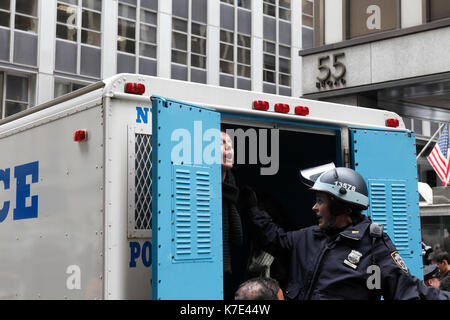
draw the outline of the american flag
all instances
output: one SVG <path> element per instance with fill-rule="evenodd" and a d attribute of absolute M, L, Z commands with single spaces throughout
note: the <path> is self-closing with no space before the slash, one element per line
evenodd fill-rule
<path fill-rule="evenodd" d="M 427 158 L 430 163 L 440 178 L 445 187 L 449 181 L 450 175 L 450 147 L 449 130 L 449 126 L 450 125 L 446 124 L 443 129 L 442 133 L 432 151 Z"/>

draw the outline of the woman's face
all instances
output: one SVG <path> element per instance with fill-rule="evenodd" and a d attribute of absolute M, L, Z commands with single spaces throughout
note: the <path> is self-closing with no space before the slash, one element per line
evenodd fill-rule
<path fill-rule="evenodd" d="M 315 212 L 318 219 L 318 227 L 322 229 L 326 229 L 328 226 L 331 220 L 331 212 L 329 207 L 330 203 L 329 197 L 324 193 L 322 192 L 316 192 L 316 202 L 312 208 L 314 212 Z"/>
<path fill-rule="evenodd" d="M 231 139 L 229 135 L 224 132 L 221 132 L 221 142 L 222 162 L 222 166 L 227 169 L 231 169 L 233 166 L 234 154 L 234 150 L 233 148 Z"/>

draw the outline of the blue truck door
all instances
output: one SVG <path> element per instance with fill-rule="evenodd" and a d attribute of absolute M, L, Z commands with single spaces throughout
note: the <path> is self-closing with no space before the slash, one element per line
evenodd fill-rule
<path fill-rule="evenodd" d="M 152 228 L 153 232 L 152 247 L 152 295 L 153 299 L 174 300 L 212 300 L 223 299 L 222 232 L 221 160 L 220 155 L 220 114 L 208 109 L 158 97 L 152 97 L 152 125 L 153 129 L 152 174 Z"/>
<path fill-rule="evenodd" d="M 351 146 L 351 153 L 353 157 L 353 166 L 364 178 L 368 184 L 370 205 L 366 214 L 371 217 L 373 221 L 384 225 L 384 229 L 390 237 L 412 274 L 423 280 L 421 249 L 420 219 L 416 154 L 414 133 L 409 132 L 363 129 L 365 128 L 350 128 Z"/>

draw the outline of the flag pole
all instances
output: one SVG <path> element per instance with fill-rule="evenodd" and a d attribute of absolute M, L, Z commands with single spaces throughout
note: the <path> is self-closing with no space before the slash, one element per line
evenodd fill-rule
<path fill-rule="evenodd" d="M 440 126 L 424 147 L 416 158 L 417 161 L 423 153 L 438 133 L 439 133 L 446 123 L 442 123 Z"/>

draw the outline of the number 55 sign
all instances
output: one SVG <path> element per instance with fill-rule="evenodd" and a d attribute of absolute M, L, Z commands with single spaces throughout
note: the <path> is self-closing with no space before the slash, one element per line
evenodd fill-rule
<path fill-rule="evenodd" d="M 320 56 L 318 59 L 318 68 L 320 75 L 316 77 L 317 80 L 316 85 L 317 89 L 326 88 L 326 87 L 333 88 L 334 86 L 345 85 L 346 83 L 345 77 L 346 73 L 346 67 L 342 61 L 345 57 L 345 53 L 341 53 L 333 54 L 334 55 Z"/>

